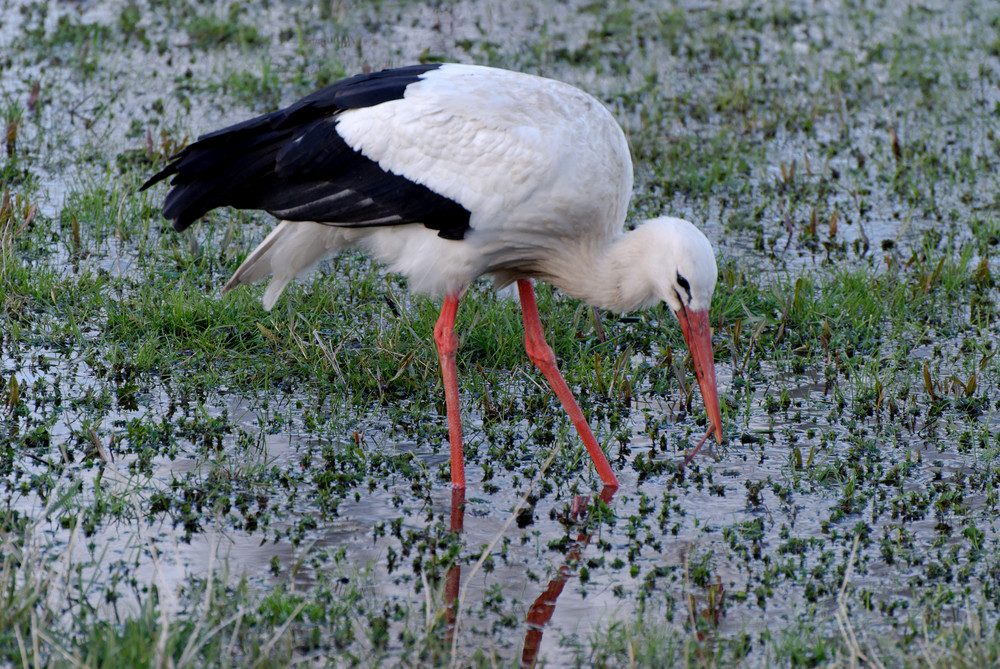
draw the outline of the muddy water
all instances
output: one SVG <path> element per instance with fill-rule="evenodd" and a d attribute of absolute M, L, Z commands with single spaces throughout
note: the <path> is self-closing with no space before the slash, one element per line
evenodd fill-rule
<path fill-rule="evenodd" d="M 533 604 L 565 569 L 565 582 L 541 636 L 540 655 L 556 663 L 572 659 L 564 638 L 588 639 L 610 620 L 633 615 L 639 592 L 666 625 L 684 626 L 689 617 L 685 604 L 692 596 L 695 617 L 709 612 L 708 589 L 721 586 L 727 596 L 714 629 L 720 637 L 762 633 L 799 620 L 807 610 L 830 621 L 851 549 L 852 528 L 863 524 L 872 544 L 861 545 L 850 584 L 898 607 L 918 607 L 928 575 L 918 555 L 957 552 L 956 568 L 988 566 L 970 553 L 961 528 L 968 521 L 983 532 L 982 545 L 991 545 L 997 538 L 988 491 L 980 487 L 964 492 L 961 516 L 927 514 L 901 523 L 893 498 L 909 505 L 906 495 L 922 495 L 989 467 L 988 454 L 975 450 L 968 457 L 931 438 L 942 426 L 923 422 L 891 439 L 875 438 L 863 458 L 865 470 L 889 471 L 895 464 L 912 460 L 914 470 L 888 489 L 886 502 L 853 469 L 840 466 L 860 442 L 849 420 L 831 419 L 834 391 L 807 375 L 803 378 L 770 369 L 763 374 L 793 400 L 789 410 L 770 414 L 752 408 L 740 428 L 751 440 L 706 453 L 682 479 L 672 466 L 691 439 L 670 425 L 680 409 L 675 400 L 637 402 L 631 417 L 633 435 L 626 464 L 616 463 L 623 487 L 609 502 L 616 520 L 597 526 L 588 542 L 549 515 L 564 512 L 576 493 L 562 485 L 536 502 L 528 527 L 506 529 L 506 559 L 494 548 L 493 570 L 471 573 L 480 551 L 497 537 L 526 487 L 501 471 L 494 480 L 499 492 L 484 491 L 481 466 L 472 461 L 461 541 L 461 586 L 468 586 L 464 615 L 475 633 L 460 640 L 467 653 L 484 644 L 483 627 L 508 618 L 515 623 L 495 641 L 501 656 L 516 657 L 533 626 L 526 624 Z M 113 462 L 103 466 L 103 489 L 136 505 L 132 522 L 103 523 L 88 537 L 62 529 L 35 493 L 19 494 L 7 504 L 37 520 L 36 540 L 39 550 L 84 579 L 92 605 L 110 615 L 127 613 L 139 600 L 125 588 L 114 606 L 105 601 L 109 574 L 123 574 L 172 594 L 191 578 L 225 574 L 235 580 L 245 575 L 262 586 L 291 578 L 307 589 L 319 568 L 361 579 L 370 597 L 423 610 L 429 596 L 434 612 L 443 604 L 445 583 L 432 584 L 430 595 L 405 557 L 389 570 L 388 554 L 403 555 L 407 541 L 375 528 L 400 522 L 400 536 L 423 536 L 430 525 L 451 523 L 451 496 L 446 483 L 437 481 L 428 499 L 402 478 L 370 490 L 360 487 L 297 544 L 275 538 L 312 512 L 309 489 L 300 489 L 296 505 L 276 514 L 267 528 L 253 533 L 234 528 L 229 520 L 206 518 L 200 531 L 187 533 L 163 514 L 150 521 L 146 508 L 153 491 L 168 491 L 176 479 L 196 485 L 221 467 L 236 471 L 262 466 L 300 472 L 303 454 L 324 441 L 303 428 L 294 396 L 264 410 L 260 399 L 226 392 L 205 397 L 202 404 L 209 418 L 226 416 L 230 425 L 256 437 L 250 446 L 227 434 L 214 454 L 190 447 L 152 460 L 152 477 L 128 474 L 133 456 L 119 454 L 100 430 Z M 59 387 L 66 396 L 84 396 L 88 390 L 107 388 L 84 361 L 33 348 L 3 363 L 4 378 L 13 372 L 24 387 Z M 447 453 L 397 439 L 375 419 L 365 431 L 365 447 L 413 454 L 432 471 L 446 461 Z M 140 408 L 104 413 L 106 423 L 166 414 L 172 394 L 164 387 L 145 388 Z M 87 425 L 87 412 L 68 412 L 50 428 L 51 440 L 65 448 Z M 90 504 L 99 468 L 75 469 L 72 485 L 81 485 L 80 508 Z M 853 477 L 860 493 L 874 493 L 838 518 L 836 512 Z M 667 465 L 663 472 L 639 479 L 635 459 Z M 892 629 L 893 619 L 859 611 L 872 630 Z M 886 537 L 899 548 L 894 563 L 879 558 L 878 541 Z M 643 427 L 652 415 L 667 443 L 655 446 Z M 563 536 L 582 544 L 574 557 L 549 544 Z M 276 413 L 284 416 L 284 430 L 264 429 Z M 749 404 L 762 407 L 769 390 L 760 387 Z M 27 476 L 50 469 L 37 463 L 21 467 Z M 720 387 L 732 382 L 726 365 L 719 364 Z M 66 596 L 71 585 L 51 592 L 54 601 Z M 481 429 L 473 418 L 466 427 L 471 438 Z M 805 466 L 794 465 L 793 449 L 798 449 Z M 344 553 L 340 562 L 316 556 Z M 587 581 L 579 579 L 580 565 L 587 565 Z M 709 572 L 704 578 L 692 575 L 700 566 Z M 943 534 L 941 520 L 956 525 Z M 337 451 L 352 446 L 345 441 L 333 445 Z M 983 420 L 996 426 L 995 412 Z M 58 448 L 43 457 L 59 459 Z M 778 495 L 776 484 L 792 492 Z M 37 361 L 49 356 L 44 371 Z"/>
<path fill-rule="evenodd" d="M 480 550 L 499 535 L 520 495 L 501 475 L 500 492 L 487 495 L 476 487 L 482 471 L 473 464 L 468 471 L 470 486 L 464 517 L 461 585 L 468 588 L 466 614 L 474 627 L 498 614 L 497 609 L 481 610 L 484 598 L 502 599 L 501 612 L 519 622 L 496 646 L 502 655 L 521 652 L 530 607 L 567 565 L 566 584 L 556 600 L 552 617 L 542 629 L 540 654 L 554 662 L 571 659 L 559 641 L 565 637 L 588 638 L 610 619 L 629 614 L 644 578 L 655 572 L 663 573 L 647 596 L 651 602 L 684 602 L 693 595 L 698 616 L 707 605 L 707 588 L 692 583 L 691 571 L 707 558 L 713 584 L 720 583 L 730 599 L 715 629 L 720 636 L 744 633 L 757 634 L 796 619 L 812 605 L 832 616 L 839 579 L 816 579 L 831 592 L 808 601 L 799 587 L 809 577 L 786 575 L 792 582 L 770 586 L 782 594 L 757 598 L 766 563 L 739 558 L 720 530 L 760 522 L 758 540 L 741 535 L 739 545 L 759 546 L 776 561 L 789 559 L 803 575 L 842 566 L 851 549 L 843 526 L 830 532 L 829 512 L 842 494 L 843 480 L 822 482 L 790 503 L 775 496 L 770 485 L 794 477 L 789 445 L 780 437 L 769 443 L 730 447 L 718 453 L 721 462 L 696 462 L 700 474 L 712 469 L 707 482 L 678 484 L 672 473 L 638 480 L 632 467 L 620 467 L 623 488 L 608 503 L 618 520 L 595 531 L 572 559 L 547 545 L 559 536 L 579 537 L 548 516 L 571 502 L 572 494 L 543 497 L 536 505 L 531 526 L 506 530 L 510 542 L 506 559 L 495 558 L 494 569 L 471 574 Z M 336 518 L 323 521 L 299 547 L 266 536 L 296 524 L 296 510 L 275 521 L 266 533 L 246 532 L 209 521 L 202 531 L 186 536 L 168 521 L 107 525 L 85 540 L 42 523 L 38 528 L 47 551 L 81 568 L 95 606 L 104 607 L 102 575 L 116 564 L 132 577 L 171 592 L 191 577 L 226 573 L 234 580 L 246 574 L 262 584 L 289 577 L 308 588 L 316 568 L 306 556 L 343 551 L 347 559 L 332 569 L 362 569 L 370 596 L 421 609 L 429 595 L 433 606 L 442 606 L 443 592 L 426 593 L 404 559 L 394 570 L 387 569 L 387 552 L 401 553 L 404 545 L 394 536 L 376 536 L 373 527 L 401 520 L 401 530 L 423 531 L 432 522 L 451 523 L 451 495 L 444 483 L 433 490 L 430 505 L 412 496 L 405 481 L 346 499 Z M 180 453 L 172 459 L 157 458 L 150 481 L 126 475 L 128 460 L 118 459 L 105 469 L 104 482 L 121 493 L 132 487 L 137 517 L 151 489 L 166 489 L 174 478 L 210 470 L 204 455 Z M 223 455 L 233 469 L 262 463 L 292 470 L 301 468 L 300 449 L 310 436 L 293 431 L 263 436 L 259 447 L 248 449 L 226 438 Z M 794 420 L 753 417 L 745 427 L 750 434 L 798 434 L 797 446 L 806 457 L 810 444 L 801 437 L 807 428 L 824 424 L 828 408 L 808 399 L 823 396 L 821 384 L 807 382 L 789 393 L 805 405 Z M 851 585 L 914 606 L 914 588 L 920 569 L 899 569 L 862 554 Z M 268 416 L 253 407 L 256 401 L 227 394 L 205 402 L 211 416 L 227 415 L 250 433 L 268 422 Z M 922 491 L 936 478 L 948 479 L 970 467 L 964 459 L 934 452 L 939 465 L 908 480 L 902 492 Z M 673 491 L 681 515 L 661 530 L 643 528 L 650 515 L 664 512 L 660 503 L 644 511 L 642 497 L 657 500 Z M 944 550 L 960 541 L 941 542 L 936 520 L 911 521 L 905 528 L 917 547 L 933 544 Z M 678 444 L 670 443 L 666 454 L 652 447 L 649 437 L 638 429 L 630 446 L 633 458 L 679 460 Z M 894 532 L 895 521 L 884 511 L 867 523 L 871 538 Z M 777 550 L 790 536 L 818 544 L 784 557 Z M 35 515 L 43 506 L 29 495 L 17 501 L 16 508 Z M 417 457 L 429 467 L 438 467 L 446 455 L 417 451 Z M 648 404 L 638 407 L 665 416 L 675 411 L 670 405 Z M 579 581 L 579 563 L 604 559 L 604 565 L 590 564 L 586 583 Z M 909 449 L 882 444 L 888 463 Z M 981 495 L 967 495 L 964 502 L 974 511 L 985 503 Z M 688 615 L 679 603 L 670 623 L 682 626 Z M 819 450 L 817 464 L 838 457 L 836 448 Z M 654 546 L 637 545 L 629 525 L 654 542 Z M 627 568 L 612 569 L 607 562 L 630 554 Z M 113 607 L 120 615 L 130 607 L 126 596 Z M 92 472 L 81 475 L 85 491 L 92 488 Z M 276 576 L 269 573 L 275 557 L 283 568 Z M 54 437 L 80 427 L 69 421 Z M 412 442 L 395 445 L 401 452 L 414 451 Z M 761 484 L 758 494 L 750 495 L 747 484 Z M 997 538 L 987 526 L 986 543 Z M 484 641 L 470 641 L 469 652 Z"/>

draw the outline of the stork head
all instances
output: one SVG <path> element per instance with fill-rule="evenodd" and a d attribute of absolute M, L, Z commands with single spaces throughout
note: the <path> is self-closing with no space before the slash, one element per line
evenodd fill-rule
<path fill-rule="evenodd" d="M 650 226 L 650 232 L 667 247 L 658 255 L 661 259 L 656 270 L 656 276 L 650 277 L 659 298 L 666 302 L 678 319 L 691 354 L 705 405 L 717 442 L 722 442 L 721 412 L 717 393 L 709 317 L 709 308 L 718 277 L 718 271 L 713 248 L 703 233 L 690 222 L 680 219 L 664 217 L 647 221 L 642 227 Z"/>
<path fill-rule="evenodd" d="M 657 247 L 653 253 L 657 259 L 653 276 L 648 279 L 654 284 L 657 301 L 662 300 L 676 313 L 682 310 L 698 312 L 708 310 L 717 281 L 718 271 L 713 247 L 705 235 L 689 221 L 676 218 L 662 217 L 647 221 L 639 228 L 652 233 L 646 242 Z"/>

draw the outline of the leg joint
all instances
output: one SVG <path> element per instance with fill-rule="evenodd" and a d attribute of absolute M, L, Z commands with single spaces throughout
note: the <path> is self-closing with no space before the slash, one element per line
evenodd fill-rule
<path fill-rule="evenodd" d="M 544 339 L 540 341 L 526 334 L 525 339 L 525 349 L 530 359 L 540 368 L 556 367 L 556 358 L 553 351 Z"/>
<path fill-rule="evenodd" d="M 439 322 L 434 331 L 434 337 L 440 354 L 447 355 L 452 355 L 456 353 L 458 348 L 458 338 L 453 327 L 443 325 Z"/>

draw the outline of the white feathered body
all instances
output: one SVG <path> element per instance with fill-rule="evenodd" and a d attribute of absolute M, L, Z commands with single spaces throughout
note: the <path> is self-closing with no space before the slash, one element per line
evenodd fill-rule
<path fill-rule="evenodd" d="M 265 295 L 265 306 L 270 309 L 288 281 L 348 245 L 359 245 L 391 270 L 407 276 L 410 290 L 435 295 L 464 290 L 475 278 L 489 273 L 502 285 L 528 276 L 546 280 L 572 295 L 599 302 L 591 284 L 596 277 L 582 268 L 608 251 L 610 241 L 621 235 L 632 185 L 632 167 L 626 139 L 607 109 L 591 96 L 564 83 L 525 74 L 467 65 L 447 64 L 407 87 L 403 98 L 360 109 L 351 109 L 338 114 L 336 128 L 347 144 L 389 171 L 421 184 L 465 207 L 470 213 L 470 229 L 461 240 L 444 239 L 433 230 L 415 224 L 380 227 L 338 227 L 326 224 L 284 221 L 252 252 L 225 289 L 274 275 Z"/>

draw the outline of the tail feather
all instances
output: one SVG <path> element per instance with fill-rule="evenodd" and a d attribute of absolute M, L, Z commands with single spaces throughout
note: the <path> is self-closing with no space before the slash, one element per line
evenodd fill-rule
<path fill-rule="evenodd" d="M 282 221 L 248 256 L 222 289 L 223 295 L 240 285 L 256 282 L 270 274 L 272 278 L 265 291 L 262 302 L 265 310 L 271 310 L 285 288 L 294 278 L 308 274 L 319 262 L 334 255 L 350 241 L 346 238 L 351 232 L 347 229 L 308 222 Z"/>

